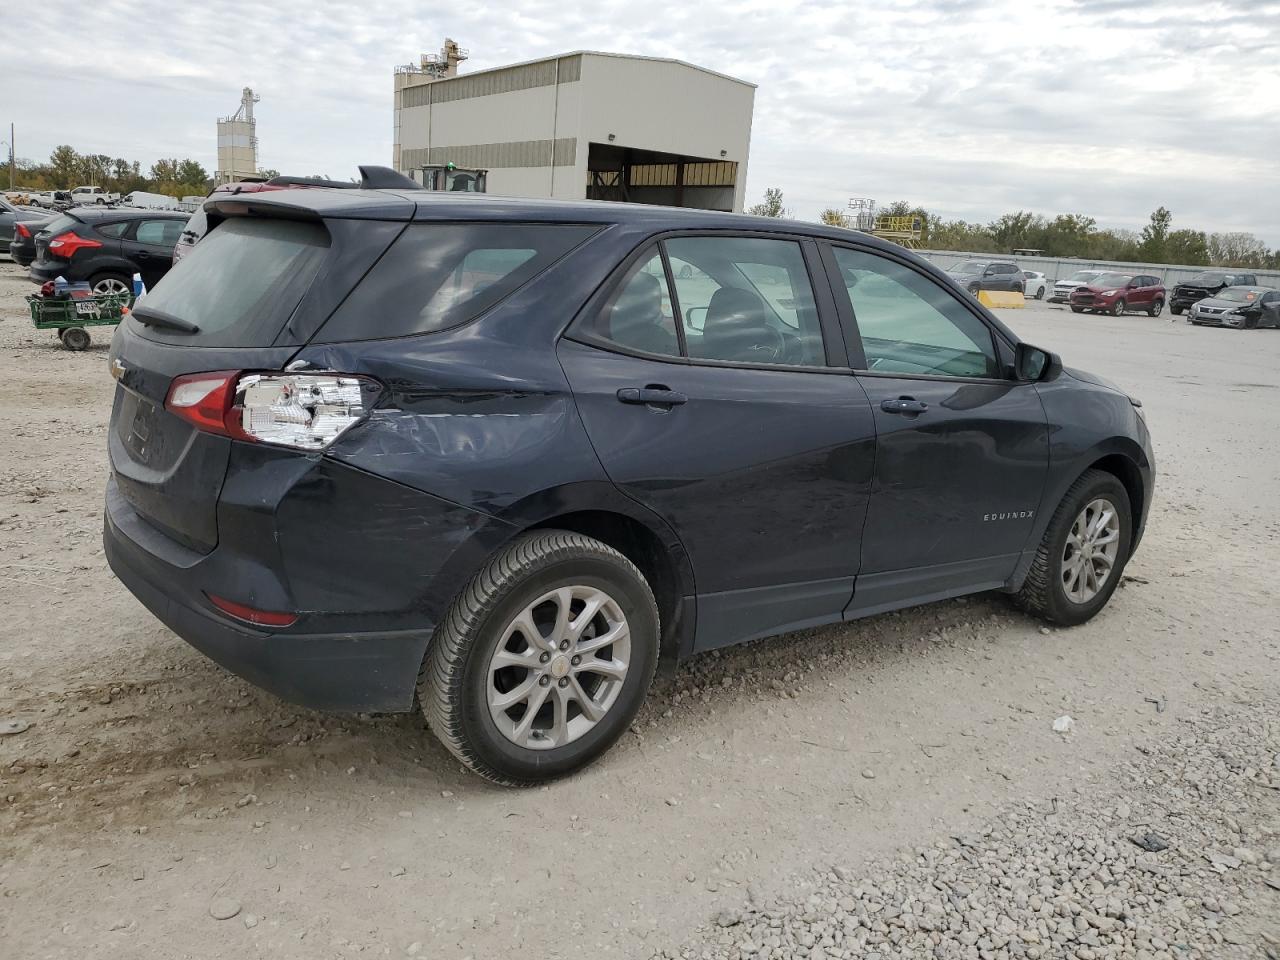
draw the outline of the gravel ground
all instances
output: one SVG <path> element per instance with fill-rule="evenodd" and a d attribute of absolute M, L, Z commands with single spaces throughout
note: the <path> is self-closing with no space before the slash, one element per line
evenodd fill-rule
<path fill-rule="evenodd" d="M 1074 957 L 1083 960 L 1130 956 L 1140 960 L 1280 956 L 1280 702 L 1272 692 L 1185 718 L 1181 729 L 1119 766 L 1119 783 L 1105 794 L 1085 792 L 1012 804 L 977 831 L 946 837 L 857 868 L 839 864 L 801 877 L 784 896 L 722 911 L 685 949 L 654 954 L 661 958 L 805 958 L 809 960 L 913 958 Z"/>
<path fill-rule="evenodd" d="M 1108 609 L 1082 628 L 1049 631 L 989 594 L 698 656 L 658 682 L 631 733 L 588 772 L 537 791 L 498 791 L 463 771 L 413 717 L 339 717 L 293 708 L 223 672 L 165 630 L 108 574 L 99 544 L 105 437 L 113 386 L 105 370 L 106 336 L 78 355 L 30 327 L 21 298 L 31 287 L 14 267 L 0 262 L 0 714 L 26 730 L 0 736 L 0 957 L 317 958 L 367 956 L 606 958 L 728 954 L 747 940 L 780 956 L 975 955 L 1098 955 L 1265 956 L 1280 902 L 1239 848 L 1262 855 L 1276 846 L 1276 730 L 1280 667 L 1273 571 L 1280 566 L 1275 408 L 1280 389 L 1280 332 L 1195 329 L 1165 319 L 1080 317 L 1040 304 L 1005 316 L 1022 335 L 1132 389 L 1144 400 L 1158 449 L 1159 487 L 1146 539 Z M 1098 917 L 1097 943 L 1061 944 L 1063 908 Z M 1171 846 L 1148 856 L 1128 839 L 1150 832 Z M 1075 718 L 1070 734 L 1052 730 L 1061 715 Z"/>

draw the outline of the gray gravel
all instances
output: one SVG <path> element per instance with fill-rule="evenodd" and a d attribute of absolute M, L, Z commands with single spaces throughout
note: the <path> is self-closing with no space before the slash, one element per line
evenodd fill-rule
<path fill-rule="evenodd" d="M 1167 960 L 1243 957 L 1280 958 L 1280 701 L 1213 709 L 1186 721 L 1176 736 L 1141 750 L 1120 770 L 1119 788 L 1102 795 L 1029 800 L 1013 805 L 975 834 L 942 837 L 892 859 L 859 866 L 839 865 L 797 878 L 785 898 L 723 910 L 686 947 L 654 957 L 710 960 L 777 958 L 887 960 L 891 958 L 1049 958 Z"/>

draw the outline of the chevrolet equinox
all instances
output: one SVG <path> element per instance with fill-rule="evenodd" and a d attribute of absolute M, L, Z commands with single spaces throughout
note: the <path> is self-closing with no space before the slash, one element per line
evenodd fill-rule
<path fill-rule="evenodd" d="M 103 537 L 111 569 L 156 617 L 216 662 L 282 697 L 319 710 L 421 712 L 448 749 L 477 773 L 503 784 L 529 784 L 574 772 L 606 751 L 636 715 L 660 659 L 981 591 L 1005 591 L 1024 609 L 1055 624 L 1081 624 L 1106 605 L 1144 531 L 1155 471 L 1141 404 L 1118 388 L 1022 341 L 945 274 L 899 246 L 827 226 L 654 206 L 432 194 L 404 188 L 285 191 L 214 197 L 205 204 L 210 230 L 118 327 L 108 361 L 115 379 Z"/>

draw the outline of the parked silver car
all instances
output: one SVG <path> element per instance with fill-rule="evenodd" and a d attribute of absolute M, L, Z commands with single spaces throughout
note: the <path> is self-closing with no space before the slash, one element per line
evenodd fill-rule
<path fill-rule="evenodd" d="M 1255 286 L 1233 286 L 1221 291 L 1213 297 L 1203 299 L 1194 303 L 1188 312 L 1187 322 L 1197 325 L 1215 325 L 1243 329 L 1252 329 L 1260 327 L 1280 327 L 1280 290 Z"/>
<path fill-rule="evenodd" d="M 1097 269 L 1078 270 L 1066 279 L 1056 281 L 1049 302 L 1065 303 L 1069 301 L 1071 293 L 1076 289 L 1101 276 L 1108 271 Z"/>

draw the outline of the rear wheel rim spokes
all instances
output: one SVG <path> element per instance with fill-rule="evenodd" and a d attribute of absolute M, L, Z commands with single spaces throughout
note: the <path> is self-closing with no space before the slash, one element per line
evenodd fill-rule
<path fill-rule="evenodd" d="M 1120 525 L 1118 511 L 1112 502 L 1104 498 L 1095 498 L 1086 505 L 1076 517 L 1068 533 L 1060 564 L 1062 587 L 1069 601 L 1079 604 L 1090 602 L 1100 593 L 1113 575 L 1120 542 Z"/>
<path fill-rule="evenodd" d="M 129 292 L 129 288 L 121 281 L 115 278 L 108 278 L 98 282 L 94 287 L 93 292 L 98 295 L 120 295 Z"/>
<path fill-rule="evenodd" d="M 620 696 L 631 661 L 630 627 L 619 604 L 609 593 L 595 586 L 576 584 L 559 587 L 536 598 L 516 615 L 505 628 L 487 667 L 486 692 L 491 720 L 508 740 L 523 748 L 541 750 L 561 747 L 582 737 L 602 721 Z"/>

